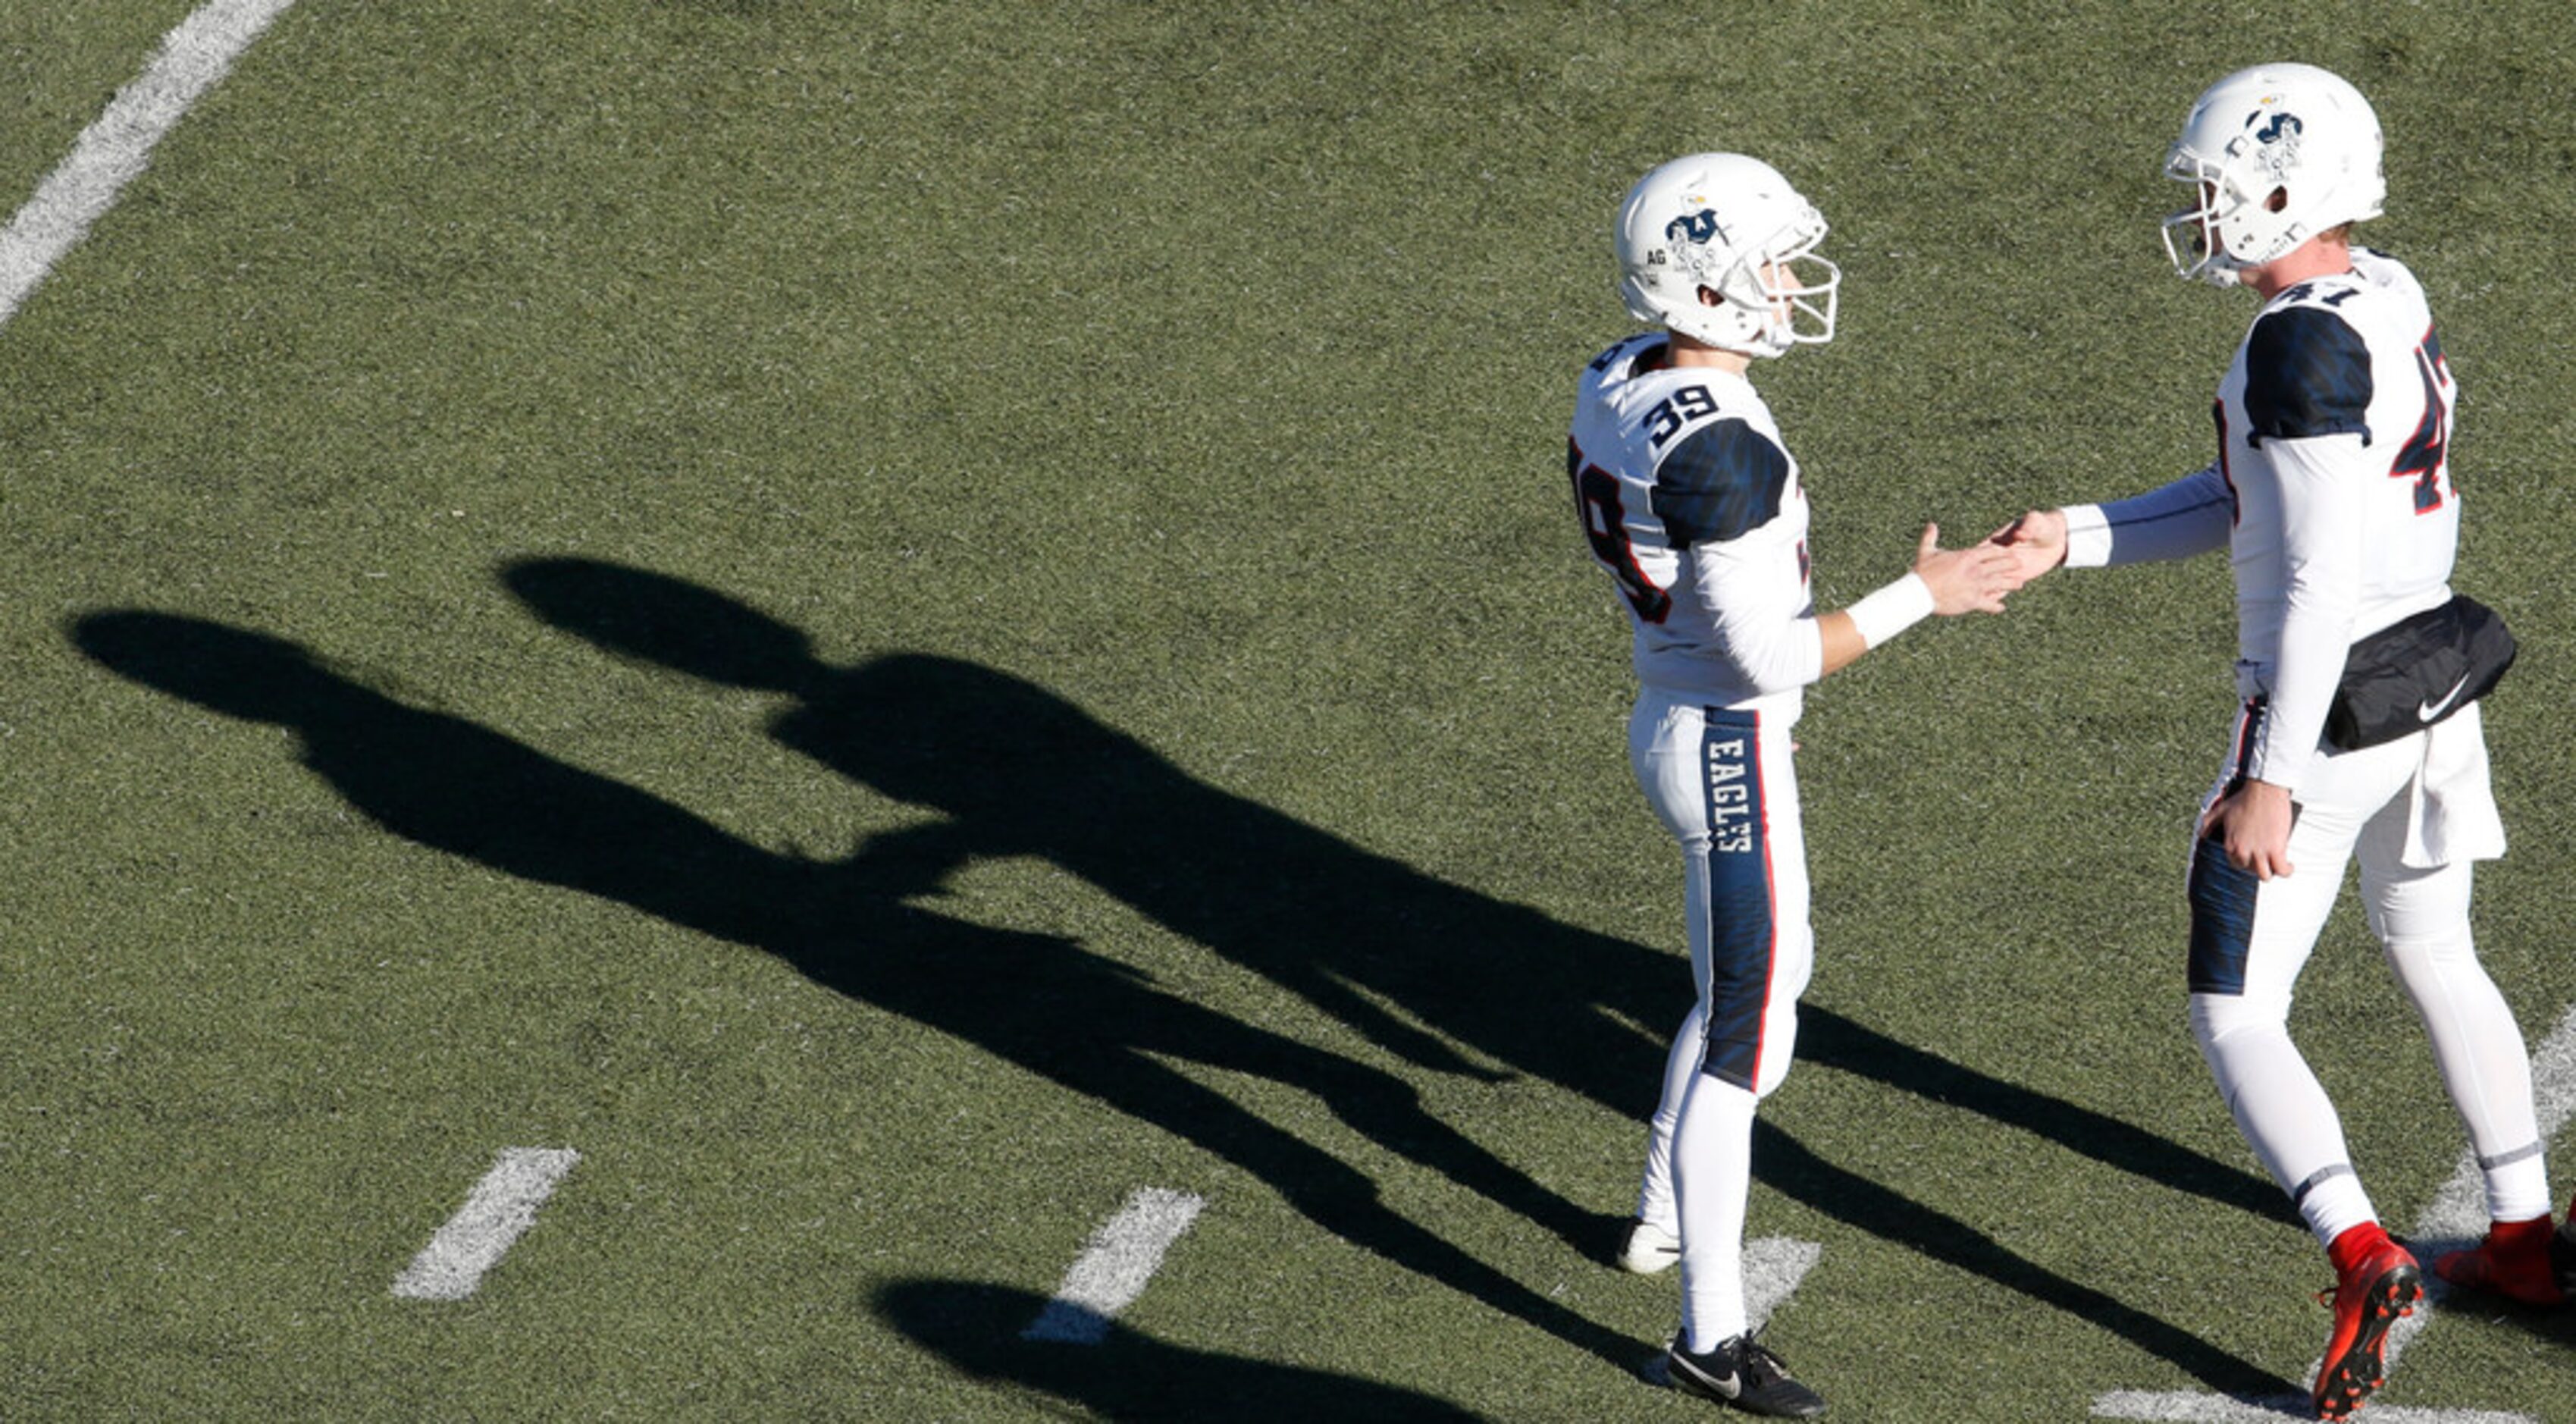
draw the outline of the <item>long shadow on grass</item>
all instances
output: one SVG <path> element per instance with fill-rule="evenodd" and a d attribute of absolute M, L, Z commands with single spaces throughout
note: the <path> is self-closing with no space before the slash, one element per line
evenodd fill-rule
<path fill-rule="evenodd" d="M 788 695 L 773 734 L 837 773 L 950 819 L 873 841 L 844 863 L 803 862 L 746 844 L 661 799 L 572 767 L 466 720 L 405 705 L 328 671 L 293 643 L 198 620 L 137 611 L 82 618 L 72 637 L 89 656 L 129 677 L 226 713 L 295 729 L 307 763 L 362 812 L 401 835 L 522 877 L 602 896 L 785 959 L 820 984 L 947 1032 L 1237 1162 L 1326 1229 L 1625 1366 L 1635 1348 L 1383 1206 L 1369 1178 L 1156 1060 L 1161 1056 L 1252 1073 L 1313 1092 L 1356 1130 L 1560 1234 L 1579 1240 L 1597 1222 L 1425 1112 L 1405 1080 L 1229 1018 L 1170 994 L 1070 940 L 973 926 L 916 905 L 973 858 L 1041 855 L 1194 940 L 1275 980 L 1419 1066 L 1480 1074 L 1446 1039 L 1629 1114 L 1641 1113 L 1660 1075 L 1661 1045 L 1630 1025 L 1676 1018 L 1689 993 L 1680 961 L 1439 881 L 1204 783 L 1037 686 L 957 660 L 901 654 L 842 670 L 817 661 L 804 635 L 704 588 L 657 575 L 579 560 L 513 566 L 507 581 L 543 618 L 611 649 L 722 683 Z M 1768 1124 L 1756 1153 L 1761 1180 L 1827 1214 L 2116 1330 L 2222 1391 L 2274 1388 L 2277 1379 L 2189 1334 L 2046 1271 L 1956 1220 L 1820 1159 Z M 2271 1214 L 2278 1199 L 2262 1183 L 2103 1115 L 1960 1068 L 1825 1010 L 1803 1011 L 1800 1055 L 1957 1103 L 2156 1180 Z"/>
<path fill-rule="evenodd" d="M 1691 992 L 1684 961 L 1449 884 L 1195 779 L 1146 747 L 1029 681 L 950 658 L 898 654 L 844 670 L 817 661 L 804 634 L 708 589 L 662 575 L 584 559 L 517 563 L 504 580 L 542 619 L 612 651 L 721 685 L 786 694 L 795 704 L 772 724 L 774 735 L 824 766 L 893 798 L 943 811 L 952 819 L 871 852 L 914 857 L 930 880 L 978 856 L 1042 856 L 1175 931 L 1281 984 L 1408 1061 L 1436 1071 L 1480 1071 L 1417 1023 L 1624 1114 L 1643 1115 L 1661 1078 L 1662 1042 L 1635 1029 L 1677 1025 Z M 2259 1216 L 2296 1221 L 2275 1185 L 2108 1115 L 1958 1065 L 1818 1005 L 1801 1006 L 1797 1055 L 2037 1134 L 2120 1170 Z M 1284 715 L 1278 735 L 1293 745 L 1299 732 Z"/>
<path fill-rule="evenodd" d="M 1255 1174 L 1321 1227 L 1620 1365 L 1633 1364 L 1634 1342 L 1580 1316 L 1386 1207 L 1369 1177 L 1158 1060 L 1172 1058 L 1260 1076 L 1312 1092 L 1356 1130 L 1525 1216 L 1570 1232 L 1591 1218 L 1428 1114 L 1404 1079 L 1203 1008 L 1064 938 L 981 927 L 914 906 L 956 862 L 950 851 L 907 836 L 834 864 L 774 855 L 650 794 L 566 764 L 474 722 L 398 702 L 327 669 L 297 644 L 220 624 L 151 612 L 114 612 L 79 619 L 72 637 L 88 656 L 130 678 L 228 715 L 288 727 L 300 737 L 302 760 L 366 816 L 403 837 L 525 879 L 589 893 L 784 959 L 823 986 L 946 1032 L 1193 1142 Z"/>
<path fill-rule="evenodd" d="M 1042 856 L 1177 932 L 1277 982 L 1421 1067 L 1478 1071 L 1417 1024 L 1627 1115 L 1641 1115 L 1661 1077 L 1662 1044 L 1633 1028 L 1677 1019 L 1690 1000 L 1683 962 L 1436 879 L 1205 783 L 1039 686 L 994 670 L 939 656 L 893 655 L 844 669 L 819 662 L 806 635 L 708 589 L 658 574 L 585 560 L 541 560 L 510 566 L 504 580 L 541 618 L 609 650 L 721 685 L 783 693 L 793 704 L 771 724 L 780 741 L 849 779 L 951 818 L 870 851 L 915 857 L 928 880 L 979 856 Z M 2102 1113 L 1965 1068 L 1812 1004 L 1800 1009 L 1799 1058 L 1847 1070 L 2057 1141 L 2098 1161 L 2242 1211 L 2293 1221 L 2280 1192 L 2269 1183 Z M 2274 1388 L 2276 1377 L 2016 1255 L 1965 1224 L 1827 1162 L 1766 1123 L 1755 1161 L 1762 1180 L 1827 1214 L 2118 1330 L 2221 1389 Z"/>
<path fill-rule="evenodd" d="M 1319 1420 L 1471 1421 L 1479 1416 L 1437 1398 L 1402 1388 L 1318 1371 L 1221 1355 L 1159 1341 L 1115 1323 L 1098 1343 L 1078 1345 L 1018 1338 L 1046 1303 L 1028 1292 L 959 1282 L 913 1280 L 879 1291 L 877 1308 L 905 1334 L 976 1378 L 1036 1389 L 1079 1403 L 1091 1416 L 1118 1421 L 1279 1421 L 1290 1424 Z"/>

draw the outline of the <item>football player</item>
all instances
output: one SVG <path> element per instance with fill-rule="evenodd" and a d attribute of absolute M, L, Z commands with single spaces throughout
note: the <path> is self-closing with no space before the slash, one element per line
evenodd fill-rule
<path fill-rule="evenodd" d="M 1647 798 L 1684 853 L 1686 929 L 1697 999 L 1671 1049 L 1636 1218 L 1621 1257 L 1632 1270 L 1681 1263 L 1683 1323 L 1664 1360 L 1674 1387 L 1763 1415 L 1808 1418 L 1826 1406 L 1749 1333 L 1740 1266 L 1754 1108 L 1784 1077 L 1812 951 L 1807 874 L 1790 736 L 1805 688 L 1928 615 L 2000 610 L 2020 561 L 1995 545 L 1944 552 L 1927 526 L 1910 571 L 1847 608 L 1819 615 L 1810 599 L 1807 488 L 1771 414 L 1747 377 L 1752 362 L 1833 337 L 1840 272 L 1816 252 L 1827 224 L 1775 169 L 1750 157 L 1715 152 L 1678 159 L 1649 172 L 1626 196 L 1614 230 L 1621 292 L 1631 316 L 1656 328 L 1618 342 L 1589 363 L 1580 380 L 1567 457 L 1578 512 L 1593 553 L 1615 582 L 1633 626 L 1632 664 L 1642 686 L 1630 722 L 1631 764 Z"/>
<path fill-rule="evenodd" d="M 2167 251 L 2182 276 L 2249 288 L 2262 304 L 2217 389 L 2218 459 L 2209 467 L 2133 499 L 2031 512 L 1997 537 L 2028 559 L 2024 572 L 2167 559 L 2229 547 L 2239 610 L 2238 712 L 2225 763 L 2203 806 L 2190 868 L 2189 1023 L 2238 1126 L 2325 1249 L 2336 1275 L 2330 1338 L 2312 1393 L 2319 1418 L 2344 1419 L 2383 1381 L 2385 1332 L 2421 1295 L 2419 1263 L 2383 1230 L 2347 1151 L 2336 1112 L 2286 1029 L 2293 987 L 2337 898 L 2347 863 L 2357 860 L 2367 921 L 2429 1032 L 2441 1075 L 2474 1144 L 2494 1225 L 2479 1246 L 2435 1261 L 2443 1277 L 2542 1304 L 2562 1298 L 2550 1261 L 2552 1228 L 2528 1059 L 2515 1019 L 2476 955 L 2468 917 L 2473 863 L 2504 851 L 2475 697 L 2502 668 L 2468 632 L 2486 612 L 2450 589 L 2461 507 L 2447 462 L 2457 394 L 2419 281 L 2396 259 L 2353 243 L 2351 225 L 2382 213 L 2381 126 L 2351 84 L 2312 65 L 2281 63 L 2248 68 L 2211 85 L 2191 108 L 2164 168 L 2194 196 L 2164 227 Z"/>

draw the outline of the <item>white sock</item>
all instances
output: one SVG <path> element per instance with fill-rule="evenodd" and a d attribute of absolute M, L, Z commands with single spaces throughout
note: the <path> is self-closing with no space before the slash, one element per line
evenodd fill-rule
<path fill-rule="evenodd" d="M 1647 1151 L 1637 1214 L 1644 1221 L 1678 1237 L 1679 1220 L 1674 1187 L 1674 1143 L 1683 1105 L 1702 1054 L 1703 1011 L 1696 1001 L 1669 1048 L 1659 1101 L 1649 1124 Z"/>
<path fill-rule="evenodd" d="M 1704 1353 L 1747 1330 L 1741 1266 L 1742 1241 L 1750 1179 L 1749 1156 L 1756 1100 L 1751 1092 L 1705 1074 L 1694 1074 L 1675 1138 L 1675 1172 L 1682 1242 L 1683 1337 L 1691 1353 Z"/>

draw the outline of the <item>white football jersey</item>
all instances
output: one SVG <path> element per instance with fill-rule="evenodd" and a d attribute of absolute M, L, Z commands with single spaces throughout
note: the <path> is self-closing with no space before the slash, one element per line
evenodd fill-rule
<path fill-rule="evenodd" d="M 2180 556 L 2226 541 L 2231 550 L 2238 601 L 2240 683 L 2246 695 L 2267 695 L 2270 706 L 2246 769 L 2255 777 L 2295 788 L 2319 745 L 2327 710 L 2352 641 L 2449 599 L 2460 514 L 2446 459 L 2457 395 L 2421 287 L 2401 262 L 2356 247 L 2351 271 L 2298 284 L 2276 295 L 2257 315 L 2220 385 L 2216 406 L 2220 459 L 2214 467 L 2132 500 L 2069 509 L 2069 563 L 2098 564 Z"/>
<path fill-rule="evenodd" d="M 2446 460 L 2456 395 L 2420 284 L 2399 261 L 2356 249 L 2353 272 L 2304 282 L 2277 295 L 2257 317 L 2219 389 L 2221 471 L 2237 493 L 2237 515 L 2231 543 L 2239 605 L 2240 658 L 2253 681 L 2271 696 L 2267 735 L 2248 770 L 2260 778 L 2292 786 L 2315 748 L 2351 641 L 2448 599 L 2460 518 Z"/>
<path fill-rule="evenodd" d="M 1809 509 L 1797 469 L 1764 402 L 1743 376 L 1703 367 L 1663 368 L 1664 334 L 1646 333 L 1625 339 L 1590 362 L 1580 382 L 1568 450 L 1568 471 L 1591 550 L 1616 581 L 1634 628 L 1632 663 L 1642 684 L 1714 706 L 1746 706 L 1793 719 L 1800 710 L 1803 686 L 1821 676 L 1822 654 L 1809 585 Z"/>

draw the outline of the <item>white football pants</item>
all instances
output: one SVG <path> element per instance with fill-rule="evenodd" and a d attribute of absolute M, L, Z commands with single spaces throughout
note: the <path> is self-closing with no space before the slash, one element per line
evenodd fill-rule
<path fill-rule="evenodd" d="M 2294 873 L 2265 882 L 2230 865 L 2215 840 L 2196 842 L 2189 880 L 2192 911 L 2189 1014 L 2193 1033 L 2241 1132 L 2321 1242 L 2377 1217 L 2349 1158 L 2336 1110 L 2287 1031 L 2293 988 L 2338 897 L 2347 863 L 2357 860 L 2368 923 L 2427 1030 L 2441 1076 L 2479 1157 L 2493 1220 L 2524 1220 L 2551 1208 L 2534 1108 L 2529 1060 L 2517 1022 L 2476 956 L 2469 916 L 2473 861 L 2503 850 L 2475 705 L 2437 727 L 2382 746 L 2321 757 L 2296 795 L 2297 817 L 2286 851 Z M 2203 811 L 2240 772 L 2233 756 Z M 2240 721 L 2239 748 L 2251 745 L 2250 730 Z"/>
<path fill-rule="evenodd" d="M 1807 872 L 1790 736 L 1793 715 L 1703 707 L 1650 690 L 1639 698 L 1629 726 L 1632 767 L 1647 798 L 1684 853 L 1686 933 L 1697 996 L 1668 1054 L 1663 1090 L 1652 1122 L 1639 1210 L 1644 1219 L 1677 1232 L 1682 1243 L 1683 1327 L 1689 1349 L 1703 1352 L 1747 1330 L 1741 1263 L 1755 1103 L 1775 1089 L 1787 1072 L 1794 1046 L 1796 1001 L 1808 983 L 1813 955 Z"/>

